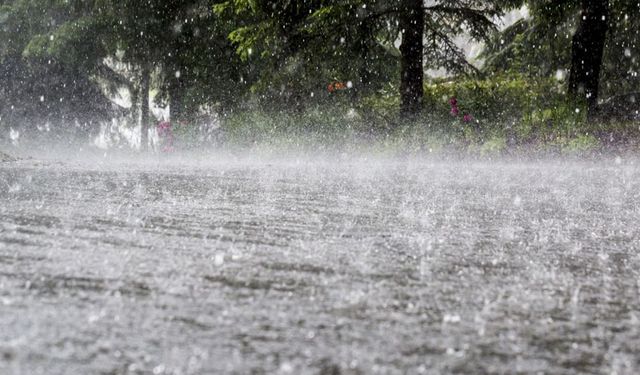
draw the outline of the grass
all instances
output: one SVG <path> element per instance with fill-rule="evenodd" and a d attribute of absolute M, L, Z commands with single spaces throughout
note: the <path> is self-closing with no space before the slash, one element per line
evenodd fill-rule
<path fill-rule="evenodd" d="M 228 144 L 246 147 L 313 149 L 349 149 L 363 147 L 393 154 L 440 153 L 456 153 L 482 157 L 504 154 L 543 154 L 584 155 L 605 152 L 640 152 L 640 128 L 638 123 L 628 122 L 609 123 L 587 122 L 584 107 L 566 102 L 562 83 L 552 79 L 534 79 L 517 75 L 506 75 L 484 80 L 476 79 L 432 82 L 425 84 L 424 113 L 410 120 L 398 118 L 399 100 L 396 87 L 389 87 L 372 95 L 359 98 L 345 96 L 332 98 L 322 103 L 313 104 L 298 112 L 269 110 L 264 108 L 280 108 L 278 104 L 232 113 L 224 119 L 222 128 Z M 452 96 L 457 99 L 460 112 L 457 116 L 451 116 L 449 100 Z M 462 119 L 463 114 L 473 115 L 473 121 L 465 123 Z"/>
<path fill-rule="evenodd" d="M 387 154 L 434 154 L 455 153 L 484 157 L 505 154 L 538 154 L 583 155 L 605 152 L 639 152 L 640 128 L 635 123 L 591 123 L 575 112 L 559 106 L 552 110 L 542 110 L 519 117 L 507 118 L 503 117 L 496 120 L 478 119 L 466 124 L 448 114 L 426 114 L 410 121 L 390 117 L 386 108 L 356 107 L 341 103 L 326 109 L 315 107 L 301 113 L 279 112 L 269 112 L 262 110 L 246 111 L 228 116 L 223 122 L 222 131 L 225 135 L 225 144 L 247 148 L 291 150 L 336 150 L 370 149 Z"/>

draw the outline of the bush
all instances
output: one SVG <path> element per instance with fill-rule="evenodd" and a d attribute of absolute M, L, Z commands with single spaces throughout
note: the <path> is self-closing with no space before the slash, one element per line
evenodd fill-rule
<path fill-rule="evenodd" d="M 483 79 L 441 80 L 425 84 L 424 111 L 420 116 L 402 120 L 398 115 L 400 100 L 397 87 L 389 85 L 374 94 L 358 98 L 353 95 L 331 96 L 296 111 L 276 111 L 261 107 L 236 112 L 226 117 L 223 127 L 227 139 L 235 144 L 246 145 L 268 144 L 282 146 L 321 148 L 348 146 L 363 143 L 394 153 L 438 152 L 451 150 L 480 155 L 490 155 L 504 152 L 513 147 L 524 150 L 587 152 L 602 146 L 599 137 L 612 129 L 586 121 L 586 110 L 566 101 L 561 84 L 552 79 L 529 78 L 522 75 L 504 75 Z M 451 113 L 449 99 L 456 97 L 460 111 L 455 117 Z M 471 114 L 473 121 L 462 121 L 463 114 Z"/>
<path fill-rule="evenodd" d="M 493 76 L 489 79 L 471 79 L 436 82 L 425 85 L 425 108 L 434 110 L 441 113 L 449 114 L 449 98 L 456 97 L 462 113 L 469 113 L 475 118 L 488 124 L 503 123 L 521 119 L 526 114 L 540 108 L 552 108 L 563 100 L 562 88 L 557 81 L 550 79 L 531 78 L 520 75 L 509 75 L 507 76 Z"/>

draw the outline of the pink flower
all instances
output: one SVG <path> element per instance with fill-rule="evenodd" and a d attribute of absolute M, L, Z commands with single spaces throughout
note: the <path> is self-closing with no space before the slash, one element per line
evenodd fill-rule
<path fill-rule="evenodd" d="M 166 153 L 167 152 L 174 152 L 173 146 L 174 138 L 171 125 L 168 121 L 163 121 L 158 123 L 156 127 L 157 132 L 160 139 L 161 145 L 161 151 Z"/>
<path fill-rule="evenodd" d="M 159 123 L 158 123 L 156 128 L 159 135 L 162 136 L 163 136 L 171 132 L 171 126 L 169 122 L 163 121 Z"/>
<path fill-rule="evenodd" d="M 450 112 L 452 116 L 457 116 L 459 113 L 459 109 L 455 106 L 451 108 L 451 112 Z"/>
<path fill-rule="evenodd" d="M 452 97 L 449 101 L 450 105 L 453 107 L 457 107 L 457 99 L 454 97 Z"/>
<path fill-rule="evenodd" d="M 469 114 L 465 114 L 463 117 L 463 121 L 465 122 L 469 122 L 473 120 L 473 117 Z"/>

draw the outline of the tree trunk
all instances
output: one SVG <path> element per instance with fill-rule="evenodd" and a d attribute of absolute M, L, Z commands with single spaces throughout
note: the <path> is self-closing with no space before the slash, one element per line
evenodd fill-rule
<path fill-rule="evenodd" d="M 588 117 L 591 118 L 595 113 L 597 106 L 599 79 L 606 36 L 608 29 L 609 5 L 608 0 L 581 0 L 581 17 L 579 25 L 572 39 L 572 55 L 570 73 L 568 85 L 568 91 L 571 98 L 581 101 L 585 99 L 588 106 Z"/>
<path fill-rule="evenodd" d="M 169 91 L 170 121 L 174 127 L 178 125 L 183 119 L 183 86 L 180 77 L 171 76 L 168 88 Z"/>
<path fill-rule="evenodd" d="M 141 134 L 140 151 L 146 151 L 148 147 L 149 139 L 148 141 L 149 121 L 149 102 L 150 80 L 150 71 L 149 67 L 145 65 L 142 70 L 141 92 L 140 96 L 141 104 Z"/>
<path fill-rule="evenodd" d="M 129 88 L 131 97 L 131 105 L 130 114 L 132 121 L 132 125 L 137 125 L 140 120 L 140 102 L 139 97 L 141 89 L 138 87 L 138 83 L 134 79 Z"/>
<path fill-rule="evenodd" d="M 400 17 L 400 28 L 402 31 L 402 43 L 400 47 L 401 57 L 401 81 L 400 85 L 401 107 L 401 115 L 406 116 L 417 115 L 420 111 L 424 92 L 423 83 L 423 36 L 425 23 L 423 5 L 423 0 L 403 0 L 403 4 Z"/>
<path fill-rule="evenodd" d="M 359 81 L 355 90 L 358 96 L 360 97 L 369 92 L 372 81 L 371 62 L 372 57 L 371 55 L 373 47 L 371 41 L 372 36 L 371 24 L 366 20 L 362 20 L 358 28 L 358 35 L 360 39 L 358 42 L 358 52 L 361 62 L 359 69 Z"/>

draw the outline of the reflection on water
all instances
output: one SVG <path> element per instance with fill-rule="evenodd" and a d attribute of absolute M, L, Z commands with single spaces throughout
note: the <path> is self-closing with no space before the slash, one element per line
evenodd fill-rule
<path fill-rule="evenodd" d="M 640 369 L 640 229 L 640 175 L 636 166 L 603 162 L 523 163 L 436 163 L 420 161 L 365 163 L 248 163 L 146 168 L 125 163 L 96 166 L 25 161 L 0 166 L 0 368 L 1 374 L 99 373 L 103 374 L 298 373 L 323 374 L 418 373 L 601 373 L 636 374 Z"/>

